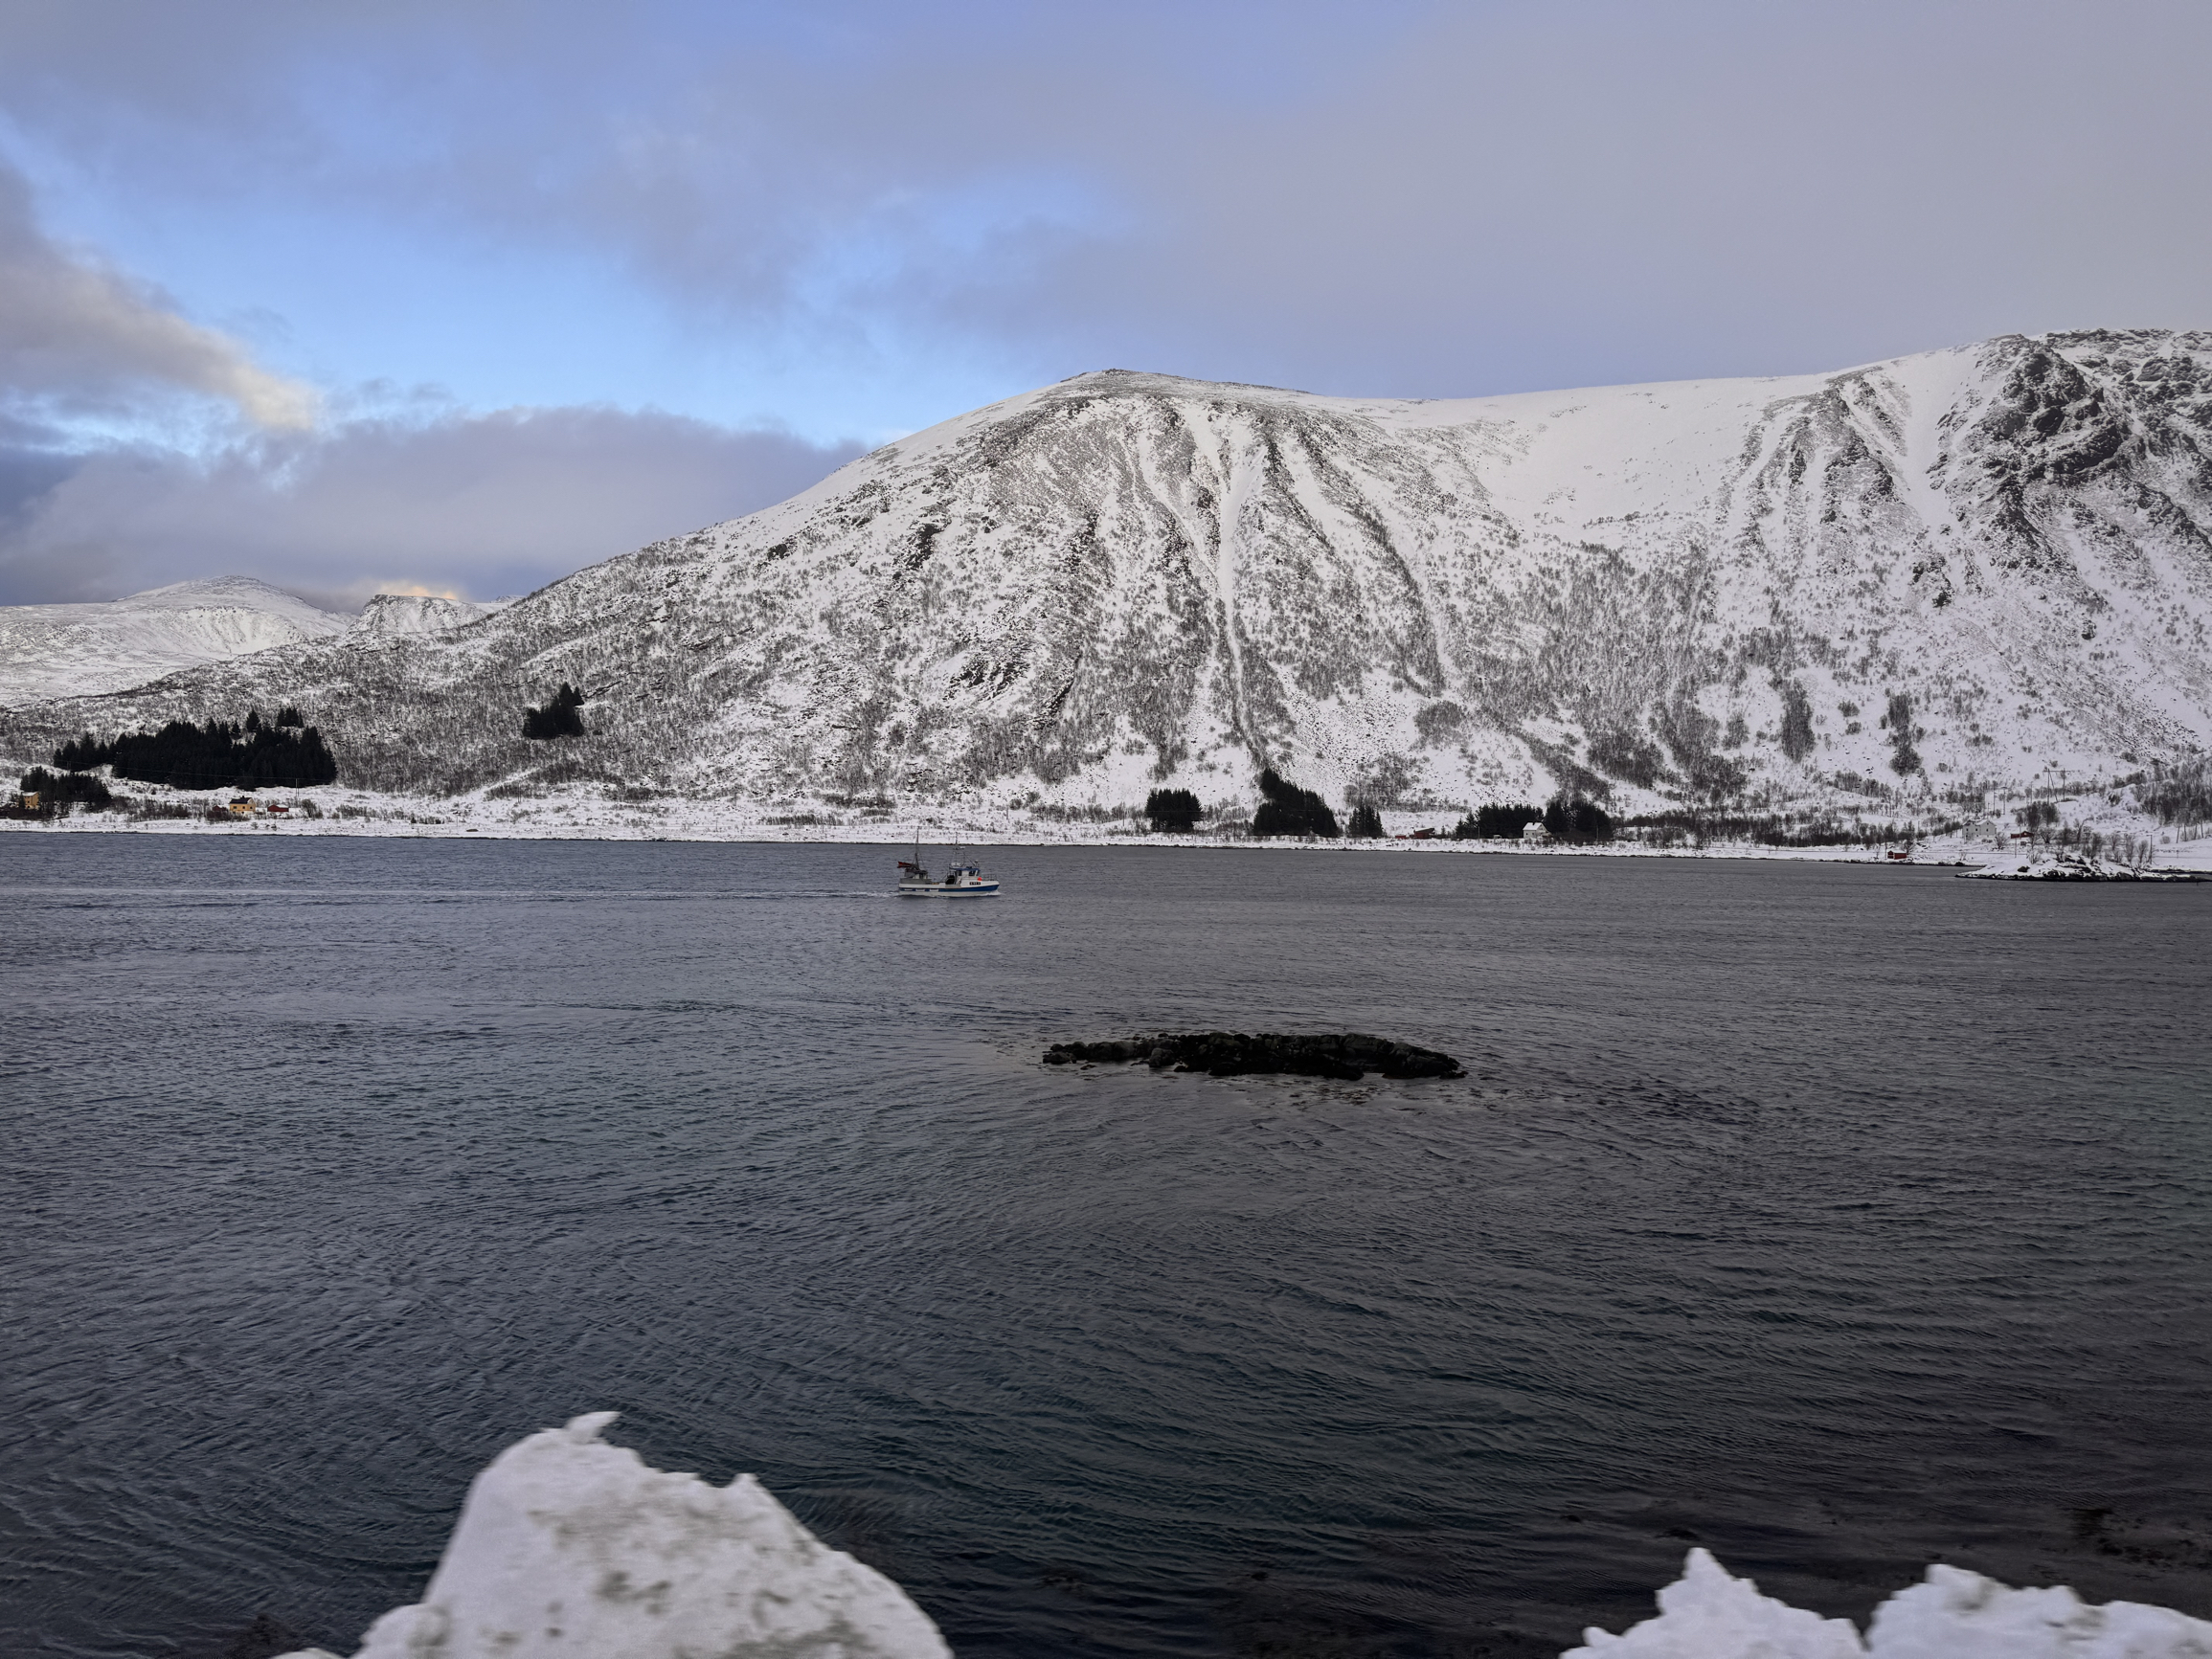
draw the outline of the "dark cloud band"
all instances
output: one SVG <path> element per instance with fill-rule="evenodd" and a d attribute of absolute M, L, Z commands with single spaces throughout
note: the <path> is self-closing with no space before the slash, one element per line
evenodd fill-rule
<path fill-rule="evenodd" d="M 142 447 L 68 456 L 0 447 L 0 604 L 106 598 L 180 579 L 222 573 L 255 575 L 335 608 L 356 606 L 376 591 L 451 591 L 474 598 L 525 591 L 645 542 L 757 509 L 803 489 L 859 452 L 860 445 L 819 446 L 781 433 L 732 431 L 683 417 L 598 409 L 507 412 L 418 424 L 360 421 L 315 436 L 244 442 L 208 458 Z"/>

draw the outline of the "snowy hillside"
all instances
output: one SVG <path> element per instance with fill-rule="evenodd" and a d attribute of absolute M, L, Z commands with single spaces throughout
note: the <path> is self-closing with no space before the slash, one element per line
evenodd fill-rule
<path fill-rule="evenodd" d="M 181 668 L 219 661 L 266 648 L 326 637 L 345 630 L 353 619 L 319 610 L 298 597 L 250 578 L 233 576 L 157 588 L 111 602 L 0 607 L 0 706 L 15 706 L 54 697 L 96 695 L 142 684 Z"/>
<path fill-rule="evenodd" d="M 1123 804 L 1169 782 L 1214 801 L 1244 797 L 1266 762 L 1336 799 L 1355 790 L 1387 803 L 1537 798 L 1567 785 L 1617 807 L 1968 796 L 2119 773 L 2212 745 L 2212 335 L 2143 331 L 2006 338 L 1836 373 L 1441 401 L 1368 401 L 1106 370 L 1006 400 L 881 449 L 783 504 L 583 571 L 456 635 L 331 639 L 203 669 L 123 699 L 19 712 L 0 724 L 0 744 L 27 754 L 53 733 L 297 701 L 325 729 L 352 783 L 440 793 L 583 781 L 762 800 L 892 794 L 1000 807 Z M 565 679 L 585 690 L 586 739 L 527 744 L 518 718 Z"/>

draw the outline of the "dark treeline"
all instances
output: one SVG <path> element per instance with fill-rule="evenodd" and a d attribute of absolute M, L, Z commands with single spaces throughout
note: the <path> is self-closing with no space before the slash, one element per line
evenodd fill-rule
<path fill-rule="evenodd" d="M 1745 841 L 1779 847 L 1807 847 L 1840 845 L 1894 845 L 1958 829 L 1955 822 L 1938 822 L 1925 829 L 1914 823 L 1841 821 L 1832 818 L 1800 819 L 1787 815 L 1735 814 L 1683 810 L 1640 816 L 1625 820 L 1622 827 L 1640 841 L 1662 846 L 1685 841 L 1715 842 Z"/>
<path fill-rule="evenodd" d="M 1520 839 L 1528 823 L 1543 821 L 1543 808 L 1525 804 L 1487 804 L 1463 818 L 1451 833 L 1456 840 L 1485 839 Z"/>
<path fill-rule="evenodd" d="M 1590 841 L 1612 840 L 1614 827 L 1609 816 L 1593 803 L 1578 797 L 1573 799 L 1556 798 L 1546 807 L 1542 820 L 1546 830 L 1554 839 Z"/>
<path fill-rule="evenodd" d="M 62 802 L 83 805 L 98 810 L 111 805 L 114 798 L 104 780 L 79 773 L 54 773 L 43 768 L 34 767 L 19 777 L 19 788 L 22 793 L 38 796 L 42 806 Z"/>
<path fill-rule="evenodd" d="M 74 773 L 110 765 L 116 776 L 185 789 L 235 789 L 250 791 L 265 787 L 309 787 L 335 782 L 338 767 L 316 728 L 305 727 L 296 709 L 286 706 L 275 723 L 264 723 L 256 710 L 242 723 L 172 721 L 154 732 L 131 732 L 102 743 L 87 733 L 57 748 L 53 762 Z"/>
<path fill-rule="evenodd" d="M 1317 793 L 1298 787 L 1270 769 L 1262 771 L 1258 782 L 1264 800 L 1253 818 L 1251 834 L 1255 837 L 1304 836 L 1336 839 L 1342 834 L 1332 810 Z"/>
<path fill-rule="evenodd" d="M 582 695 L 570 684 L 563 682 L 545 706 L 525 707 L 522 734 L 526 739 L 545 740 L 586 735 L 579 712 L 584 701 Z"/>
<path fill-rule="evenodd" d="M 1488 804 L 1467 815 L 1451 833 L 1454 840 L 1491 839 L 1522 840 L 1527 825 L 1540 822 L 1554 840 L 1581 841 L 1611 841 L 1615 827 L 1609 816 L 1592 802 L 1577 797 L 1559 796 L 1543 808 L 1530 804 Z"/>
<path fill-rule="evenodd" d="M 1201 803 L 1193 792 L 1180 789 L 1155 789 L 1148 796 L 1143 814 L 1154 831 L 1160 833 L 1189 833 L 1195 826 L 1202 811 Z"/>
<path fill-rule="evenodd" d="M 2160 824 L 2201 823 L 2212 819 L 2212 760 L 2200 756 L 2175 765 L 2156 768 L 2154 777 L 2138 783 L 2135 790 L 2143 810 L 2156 817 Z"/>

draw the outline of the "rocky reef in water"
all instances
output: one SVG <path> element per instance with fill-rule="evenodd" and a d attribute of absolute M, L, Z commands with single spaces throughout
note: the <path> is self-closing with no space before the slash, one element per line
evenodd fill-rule
<path fill-rule="evenodd" d="M 1366 1034 L 1294 1035 L 1212 1032 L 1141 1034 L 1125 1040 L 1057 1044 L 1046 1051 L 1046 1065 L 1143 1063 L 1157 1070 L 1203 1071 L 1217 1076 L 1275 1073 L 1354 1081 L 1372 1071 L 1390 1079 L 1456 1078 L 1466 1075 L 1458 1062 L 1445 1053 Z"/>

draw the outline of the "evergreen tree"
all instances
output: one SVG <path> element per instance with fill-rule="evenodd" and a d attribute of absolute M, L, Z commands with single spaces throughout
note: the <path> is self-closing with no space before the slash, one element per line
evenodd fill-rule
<path fill-rule="evenodd" d="M 1794 679 L 1781 684 L 1784 706 L 1779 735 L 1780 747 L 1792 761 L 1802 761 L 1813 752 L 1816 743 L 1810 700 L 1800 684 Z"/>
<path fill-rule="evenodd" d="M 1341 833 L 1332 811 L 1317 793 L 1298 787 L 1270 769 L 1262 771 L 1258 782 L 1264 800 L 1254 817 L 1251 833 L 1255 837 L 1310 836 L 1335 840 Z"/>
<path fill-rule="evenodd" d="M 1889 696 L 1886 714 L 1883 723 L 1889 732 L 1892 747 L 1891 765 L 1893 771 L 1903 776 L 1922 770 L 1922 762 L 1914 744 L 1913 708 L 1909 694 L 1896 693 Z"/>
<path fill-rule="evenodd" d="M 1528 804 L 1486 804 L 1466 818 L 1454 831 L 1455 839 L 1520 839 L 1527 823 L 1542 821 L 1545 816 L 1544 810 Z"/>
<path fill-rule="evenodd" d="M 528 739 L 541 741 L 586 734 L 578 712 L 585 699 L 571 684 L 563 682 L 545 706 L 526 706 L 521 735 Z"/>
<path fill-rule="evenodd" d="M 1150 792 L 1145 808 L 1145 815 L 1153 830 L 1160 833 L 1188 833 L 1194 828 L 1202 810 L 1198 797 L 1188 790 L 1156 790 Z"/>
<path fill-rule="evenodd" d="M 79 738 L 68 741 L 54 752 L 53 763 L 70 772 L 84 772 L 110 762 L 113 755 L 87 731 Z"/>
<path fill-rule="evenodd" d="M 1349 839 L 1380 839 L 1385 833 L 1377 809 L 1371 804 L 1365 802 L 1352 803 L 1345 834 Z"/>
<path fill-rule="evenodd" d="M 1570 798 L 1563 794 L 1552 800 L 1543 813 L 1543 821 L 1546 830 L 1554 839 L 1579 841 L 1610 840 L 1614 832 L 1610 818 L 1592 803 L 1578 797 Z"/>
<path fill-rule="evenodd" d="M 245 725 L 211 720 L 204 728 L 188 721 L 171 721 L 155 732 L 124 733 L 106 743 L 97 742 L 89 733 L 56 750 L 55 762 L 75 772 L 103 765 L 112 766 L 116 776 L 186 789 L 311 787 L 336 781 L 338 767 L 316 728 L 285 729 L 263 725 L 251 712 Z"/>
<path fill-rule="evenodd" d="M 74 771 L 57 775 L 42 768 L 34 767 L 20 776 L 19 788 L 23 793 L 38 795 L 43 804 L 66 801 L 80 803 L 98 809 L 112 805 L 113 794 L 102 779 Z"/>

